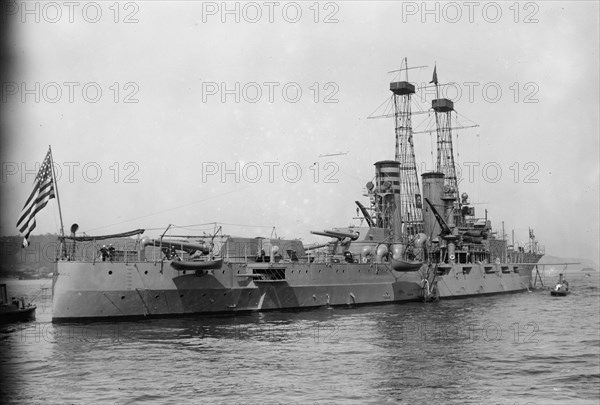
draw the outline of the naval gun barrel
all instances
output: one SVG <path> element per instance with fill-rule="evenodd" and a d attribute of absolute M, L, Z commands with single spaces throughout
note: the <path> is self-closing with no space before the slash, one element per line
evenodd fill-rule
<path fill-rule="evenodd" d="M 305 251 L 317 249 L 329 246 L 329 243 L 323 243 L 325 244 L 321 244 L 309 246 L 304 248 Z"/>
<path fill-rule="evenodd" d="M 143 247 L 151 245 L 151 246 L 181 250 L 191 254 L 196 251 L 199 251 L 204 254 L 208 254 L 210 252 L 210 248 L 202 244 L 198 244 L 186 242 L 158 240 L 144 237 L 141 242 Z"/>
<path fill-rule="evenodd" d="M 355 240 L 358 239 L 359 235 L 358 233 L 352 232 L 346 232 L 330 230 L 324 230 L 323 232 L 313 231 L 311 231 L 312 234 L 331 237 L 339 239 L 350 238 L 351 240 Z"/>

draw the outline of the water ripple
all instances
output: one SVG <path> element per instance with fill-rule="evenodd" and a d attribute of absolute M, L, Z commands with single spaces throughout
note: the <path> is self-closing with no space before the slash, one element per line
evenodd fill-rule
<path fill-rule="evenodd" d="M 25 403 L 201 403 L 396 404 L 470 404 L 492 403 L 583 404 L 600 402 L 600 357 L 598 279 L 570 278 L 575 293 L 563 299 L 551 298 L 547 291 L 501 296 L 454 300 L 428 304 L 417 303 L 346 309 L 271 312 L 231 316 L 215 316 L 149 320 L 135 322 L 52 325 L 48 313 L 41 314 L 38 322 L 3 329 L 0 362 L 5 373 L 1 394 L 6 400 Z M 32 289 L 36 285 L 23 282 L 23 286 Z"/>

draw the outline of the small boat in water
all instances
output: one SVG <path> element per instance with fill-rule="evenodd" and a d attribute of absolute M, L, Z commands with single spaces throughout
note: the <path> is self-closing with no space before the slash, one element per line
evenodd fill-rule
<path fill-rule="evenodd" d="M 0 309 L 0 324 L 6 324 L 16 322 L 23 322 L 35 320 L 35 314 L 36 306 L 29 303 L 25 304 L 24 298 L 17 299 L 13 297 L 9 303 L 7 292 L 6 284 L 1 284 L 0 287 L 1 302 Z"/>
<path fill-rule="evenodd" d="M 559 281 L 551 291 L 551 296 L 565 296 L 569 294 L 570 294 L 569 288 L 569 284 L 565 278 L 563 278 L 563 273 L 559 274 Z"/>

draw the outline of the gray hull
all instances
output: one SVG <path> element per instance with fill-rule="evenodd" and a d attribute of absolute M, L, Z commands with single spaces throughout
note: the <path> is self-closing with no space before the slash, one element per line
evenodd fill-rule
<path fill-rule="evenodd" d="M 120 262 L 81 262 L 59 261 L 57 265 L 53 286 L 53 321 L 67 321 L 100 318 L 167 316 L 265 310 L 403 302 L 422 300 L 425 293 L 423 287 L 425 268 L 416 272 L 395 272 L 388 263 L 376 264 L 342 263 L 280 263 L 272 266 L 267 263 L 226 263 L 219 269 L 193 271 L 175 270 L 168 261 L 155 263 L 149 262 L 126 263 Z M 531 268 L 520 267 L 519 272 L 502 272 L 500 265 L 495 273 L 486 273 L 484 266 L 475 264 L 466 275 L 462 265 L 449 266 L 446 274 L 438 275 L 432 282 L 440 298 L 525 291 L 531 282 Z M 264 274 L 276 274 L 278 277 L 265 277 Z M 272 273 L 275 268 L 280 273 Z"/>
<path fill-rule="evenodd" d="M 439 298 L 456 298 L 470 296 L 516 292 L 528 290 L 531 286 L 533 266 L 527 265 L 514 266 L 509 264 L 493 265 L 456 265 L 442 269 L 445 274 L 438 276 L 436 284 L 435 284 Z"/>

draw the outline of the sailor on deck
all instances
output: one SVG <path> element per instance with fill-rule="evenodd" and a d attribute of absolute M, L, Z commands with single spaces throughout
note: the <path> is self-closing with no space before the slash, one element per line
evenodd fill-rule
<path fill-rule="evenodd" d="M 115 256 L 115 249 L 113 245 L 111 243 L 108 248 L 108 256 L 110 261 L 112 262 Z"/>
<path fill-rule="evenodd" d="M 102 261 L 106 261 L 107 257 L 109 256 L 109 252 L 107 247 L 105 246 L 107 245 L 103 245 L 101 249 L 99 250 Z"/>

